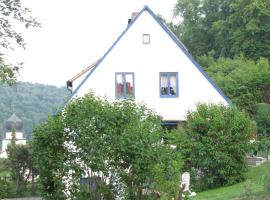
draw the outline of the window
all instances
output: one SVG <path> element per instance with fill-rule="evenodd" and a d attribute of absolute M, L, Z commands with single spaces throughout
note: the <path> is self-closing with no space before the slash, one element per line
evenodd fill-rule
<path fill-rule="evenodd" d="M 162 97 L 173 98 L 178 97 L 178 73 L 176 72 L 160 72 L 160 97 Z"/>
<path fill-rule="evenodd" d="M 142 37 L 143 44 L 150 44 L 150 34 L 143 34 Z"/>
<path fill-rule="evenodd" d="M 116 73 L 116 98 L 118 98 L 131 99 L 135 97 L 134 88 L 134 73 Z"/>

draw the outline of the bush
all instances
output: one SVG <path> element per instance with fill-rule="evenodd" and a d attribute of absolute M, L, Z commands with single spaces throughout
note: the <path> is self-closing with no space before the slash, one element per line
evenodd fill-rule
<path fill-rule="evenodd" d="M 182 149 L 185 162 L 185 170 L 190 171 L 191 173 L 191 182 L 196 190 L 203 190 L 220 186 L 233 184 L 241 181 L 245 179 L 244 174 L 247 169 L 245 162 L 245 156 L 248 150 L 248 144 L 251 134 L 251 120 L 243 113 L 234 108 L 221 105 L 211 105 L 199 104 L 196 112 L 188 112 L 187 119 L 185 141 L 182 142 Z"/>
<path fill-rule="evenodd" d="M 113 103 L 109 103 L 106 99 L 96 97 L 91 93 L 83 97 L 75 99 L 68 104 L 62 114 L 49 119 L 47 122 L 35 129 L 33 145 L 35 152 L 35 160 L 40 175 L 39 178 L 41 185 L 42 196 L 48 199 L 67 199 L 63 194 L 63 189 L 68 194 L 71 199 L 96 199 L 91 197 L 91 190 L 102 196 L 111 196 L 107 199 L 115 199 L 119 197 L 122 199 L 147 199 L 143 191 L 154 191 L 158 190 L 164 196 L 172 197 L 179 186 L 179 177 L 181 165 L 181 159 L 178 152 L 162 142 L 162 138 L 166 132 L 163 128 L 160 117 L 144 106 L 131 101 L 117 101 Z M 90 181 L 94 177 L 98 178 L 103 184 L 99 185 Z M 80 179 L 84 177 L 85 181 L 85 187 L 81 187 Z M 69 184 L 64 184 L 65 180 Z"/>

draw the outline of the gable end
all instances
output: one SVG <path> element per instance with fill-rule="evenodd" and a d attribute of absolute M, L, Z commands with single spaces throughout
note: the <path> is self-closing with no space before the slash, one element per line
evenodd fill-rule
<path fill-rule="evenodd" d="M 146 5 L 144 7 L 133 20 L 131 20 L 127 27 L 121 34 L 113 44 L 96 64 L 96 65 L 87 75 L 78 86 L 74 91 L 71 98 L 76 94 L 81 87 L 89 77 L 106 57 L 130 28 L 136 21 L 141 15 L 144 11 L 147 11 L 155 20 L 161 27 L 170 37 L 175 43 L 189 59 L 193 64 L 199 71 L 215 89 L 225 100 L 228 104 L 232 105 L 231 101 L 223 92 L 211 79 L 205 72 L 201 66 L 199 65 L 188 51 L 184 45 L 179 40 L 167 27 L 161 20 L 158 16 L 154 14 L 152 10 Z"/>

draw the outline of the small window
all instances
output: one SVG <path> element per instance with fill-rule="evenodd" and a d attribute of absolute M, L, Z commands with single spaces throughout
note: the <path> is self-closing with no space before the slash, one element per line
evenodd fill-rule
<path fill-rule="evenodd" d="M 160 97 L 164 97 L 171 98 L 169 97 L 173 98 L 178 97 L 178 73 L 176 72 L 161 72 L 160 75 Z"/>
<path fill-rule="evenodd" d="M 116 73 L 116 98 L 131 99 L 133 99 L 135 97 L 134 88 L 134 73 Z"/>
<path fill-rule="evenodd" d="M 150 44 L 150 34 L 143 34 L 142 36 L 143 44 Z"/>

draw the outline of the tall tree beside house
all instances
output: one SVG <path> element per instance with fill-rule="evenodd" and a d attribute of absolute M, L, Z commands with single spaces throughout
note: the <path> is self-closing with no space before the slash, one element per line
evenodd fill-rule
<path fill-rule="evenodd" d="M 181 16 L 182 20 L 174 30 L 179 31 L 178 35 L 182 38 L 181 39 L 195 57 L 206 54 L 207 52 L 214 51 L 216 59 L 221 56 L 233 58 L 235 56 L 243 53 L 245 57 L 257 60 L 261 57 L 264 57 L 270 60 L 270 25 L 269 27 L 270 15 L 269 9 L 270 7 L 270 1 L 266 0 L 194 0 L 178 0 L 173 11 L 175 16 Z"/>
<path fill-rule="evenodd" d="M 20 0 L 1 0 L 0 3 L 0 36 L 1 34 L 0 41 L 0 45 L 4 48 L 9 48 L 13 49 L 12 43 L 16 43 L 19 46 L 25 48 L 25 42 L 22 36 L 19 32 L 14 29 L 13 23 L 18 23 L 23 24 L 26 28 L 31 27 L 37 27 L 41 25 L 30 15 L 31 11 L 27 8 L 23 7 Z M 15 65 L 5 63 L 5 62 L 2 58 L 3 55 L 0 54 L 0 83 L 7 83 L 11 85 L 15 83 L 21 64 Z"/>

